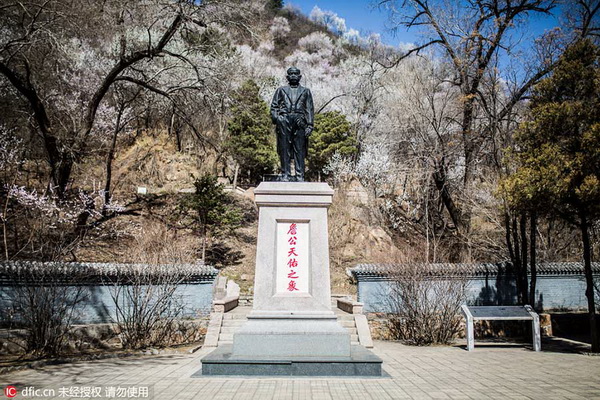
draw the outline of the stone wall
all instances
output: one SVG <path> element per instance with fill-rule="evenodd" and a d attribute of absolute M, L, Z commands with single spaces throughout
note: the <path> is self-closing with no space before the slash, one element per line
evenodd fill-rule
<path fill-rule="evenodd" d="M 81 304 L 77 307 L 77 314 L 74 316 L 73 323 L 77 324 L 108 323 L 116 321 L 115 306 L 114 302 L 111 296 L 111 291 L 115 290 L 114 286 L 100 285 L 86 285 L 83 289 L 85 294 L 85 298 Z M 182 316 L 186 318 L 194 318 L 203 316 L 210 313 L 212 302 L 212 282 L 207 281 L 190 284 L 184 284 L 178 285 L 173 295 L 174 299 L 182 304 L 183 309 Z M 8 307 L 7 303 L 15 290 L 15 287 L 5 286 L 0 289 L 0 307 L 6 309 Z M 62 290 L 69 291 L 77 290 L 77 287 L 69 286 L 64 286 Z"/>
<path fill-rule="evenodd" d="M 509 265 L 503 264 L 440 264 L 438 269 L 439 273 L 434 273 L 427 279 L 467 279 L 466 303 L 470 305 L 514 305 L 517 301 L 516 286 L 514 276 L 510 271 Z M 586 286 L 582 263 L 554 263 L 539 265 L 536 289 L 536 309 L 546 311 L 582 311 L 587 309 L 587 301 L 585 295 Z M 369 313 L 385 313 L 390 311 L 388 300 L 390 291 L 389 287 L 391 280 L 390 275 L 401 267 L 387 264 L 360 264 L 347 271 L 356 281 L 358 286 L 357 297 L 358 301 L 364 303 L 364 312 Z M 593 263 L 593 268 L 596 281 L 600 280 L 600 263 Z"/>
<path fill-rule="evenodd" d="M 168 281 L 177 283 L 172 297 L 182 308 L 184 318 L 197 318 L 207 315 L 211 310 L 213 295 L 213 285 L 218 271 L 212 267 L 203 265 L 172 265 L 152 266 L 125 264 L 12 262 L 0 263 L 0 310 L 9 310 L 14 295 L 22 286 L 60 286 L 60 290 L 69 291 L 83 290 L 84 300 L 77 306 L 73 321 L 74 324 L 108 323 L 116 321 L 115 304 L 111 294 L 118 290 L 125 290 L 132 284 L 128 278 L 133 273 L 144 273 L 146 278 L 154 272 L 145 272 L 146 270 L 159 271 L 156 275 L 164 276 L 165 271 L 175 278 Z M 7 312 L 0 312 L 0 323 L 6 324 Z"/>

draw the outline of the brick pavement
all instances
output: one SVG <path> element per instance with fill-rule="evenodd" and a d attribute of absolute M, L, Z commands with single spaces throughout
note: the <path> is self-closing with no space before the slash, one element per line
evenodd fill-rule
<path fill-rule="evenodd" d="M 136 358 L 99 360 L 45 367 L 37 370 L 20 371 L 0 376 L 0 388 L 12 383 L 20 390 L 27 385 L 42 388 L 108 386 L 126 385 L 151 386 L 155 399 L 237 399 L 361 399 L 485 399 L 489 398 L 508 399 L 581 399 L 600 398 L 600 357 L 564 352 L 564 348 L 544 345 L 548 350 L 537 353 L 520 346 L 480 346 L 470 353 L 459 347 L 411 347 L 391 342 L 375 342 L 375 353 L 384 359 L 384 370 L 390 375 L 385 378 L 271 378 L 191 377 L 200 370 L 200 358 L 210 350 L 201 350 L 194 354 L 148 356 Z M 19 394 L 15 399 L 48 398 L 44 397 L 23 397 Z M 56 392 L 56 399 L 65 399 Z"/>

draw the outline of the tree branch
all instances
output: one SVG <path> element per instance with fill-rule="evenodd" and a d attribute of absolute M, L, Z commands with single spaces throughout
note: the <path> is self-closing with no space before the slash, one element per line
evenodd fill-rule
<path fill-rule="evenodd" d="M 316 113 L 317 114 L 321 113 L 322 110 L 333 101 L 338 98 L 341 97 L 348 95 L 346 93 L 342 93 L 344 94 L 337 95 L 333 97 L 329 100 L 321 107 L 319 109 Z"/>
<path fill-rule="evenodd" d="M 407 52 L 403 54 L 390 63 L 392 64 L 390 64 L 386 65 L 378 61 L 377 62 L 379 65 L 385 68 L 393 68 L 397 66 L 401 61 L 407 58 L 411 55 L 414 54 L 418 54 L 422 50 L 434 44 L 440 43 L 444 43 L 442 41 L 438 39 L 439 40 L 433 40 L 422 45 L 411 49 Z"/>
<path fill-rule="evenodd" d="M 115 82 L 120 81 L 125 81 L 133 83 L 145 88 L 146 89 L 153 92 L 168 98 L 170 99 L 170 94 L 149 84 L 148 82 L 142 80 L 127 76 L 120 76 L 114 79 Z"/>
<path fill-rule="evenodd" d="M 92 98 L 87 108 L 85 122 L 85 126 L 79 145 L 78 153 L 82 153 L 87 143 L 86 139 L 92 129 L 94 122 L 98 106 L 108 91 L 110 87 L 116 80 L 119 75 L 127 68 L 140 61 L 148 58 L 152 58 L 161 54 L 166 46 L 172 38 L 184 20 L 183 14 L 178 14 L 174 19 L 159 41 L 156 45 L 145 50 L 137 51 L 126 57 L 121 59 L 111 70 L 104 79 L 102 83 Z"/>

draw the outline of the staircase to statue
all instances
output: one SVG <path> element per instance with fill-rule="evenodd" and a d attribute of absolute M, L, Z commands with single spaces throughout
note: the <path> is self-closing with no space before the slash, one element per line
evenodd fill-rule
<path fill-rule="evenodd" d="M 363 305 L 346 296 L 332 298 L 332 307 L 337 319 L 337 338 L 328 338 L 327 348 L 339 346 L 342 348 L 349 345 L 347 341 L 349 335 L 351 341 L 349 356 L 325 356 L 317 357 L 297 356 L 290 354 L 276 354 L 277 358 L 261 355 L 237 355 L 233 350 L 234 335 L 239 332 L 239 336 L 236 336 L 236 345 L 245 338 L 246 330 L 256 321 L 247 319 L 252 310 L 252 301 L 235 301 L 232 308 L 219 303 L 211 315 L 203 347 L 214 349 L 202 358 L 202 374 L 211 375 L 260 375 L 327 376 L 382 376 L 381 365 L 383 361 L 369 350 L 373 345 L 367 318 L 362 312 Z M 268 345 L 260 351 L 269 352 Z M 347 330 L 348 336 L 343 333 L 343 328 Z M 236 307 L 234 304 L 244 304 Z M 265 345 L 264 342 L 257 345 Z"/>
<path fill-rule="evenodd" d="M 210 325 L 207 333 L 207 339 L 204 343 L 212 342 L 219 346 L 233 343 L 233 336 L 247 320 L 247 315 L 252 311 L 252 305 L 239 306 L 227 312 L 220 314 L 220 316 L 213 314 L 211 316 L 211 320 L 212 328 Z M 355 321 L 354 316 L 337 308 L 333 309 L 341 326 L 347 329 L 350 334 L 352 345 L 359 345 L 359 338 Z M 208 340 L 208 335 L 218 335 L 218 340 Z"/>

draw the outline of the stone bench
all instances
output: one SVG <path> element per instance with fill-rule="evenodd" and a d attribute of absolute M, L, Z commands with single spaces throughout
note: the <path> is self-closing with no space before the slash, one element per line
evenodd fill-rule
<path fill-rule="evenodd" d="M 224 277 L 219 277 L 217 280 L 215 298 L 213 301 L 213 310 L 217 313 L 225 313 L 235 308 L 239 305 L 240 287 L 232 280 L 228 280 Z"/>
<path fill-rule="evenodd" d="M 529 305 L 521 306 L 471 306 L 463 305 L 461 308 L 466 320 L 467 340 L 467 350 L 471 352 L 474 348 L 474 321 L 481 320 L 519 320 L 532 321 L 533 339 L 533 351 L 541 351 L 540 324 L 538 315 Z"/>
<path fill-rule="evenodd" d="M 237 296 L 230 296 L 220 299 L 214 300 L 213 303 L 214 312 L 219 313 L 224 313 L 229 311 L 237 307 L 239 303 L 239 295 Z"/>
<path fill-rule="evenodd" d="M 337 301 L 337 308 L 350 314 L 362 314 L 363 310 L 363 303 L 356 302 L 351 299 L 347 298 L 338 298 Z"/>

